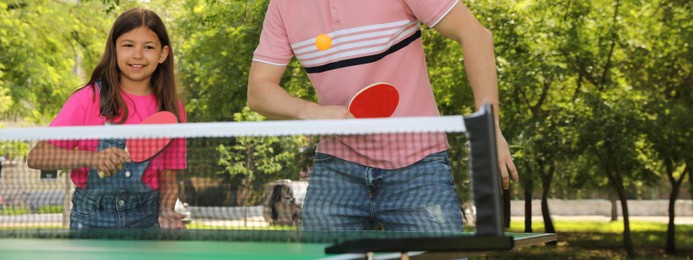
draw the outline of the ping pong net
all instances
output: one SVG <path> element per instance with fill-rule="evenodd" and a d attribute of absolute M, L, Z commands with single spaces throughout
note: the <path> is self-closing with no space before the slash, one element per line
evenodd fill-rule
<path fill-rule="evenodd" d="M 503 236 L 499 181 L 492 108 L 485 105 L 481 111 L 467 116 L 455 116 L 338 120 L 230 122 L 157 125 L 128 125 L 61 127 L 0 128 L 0 155 L 5 155 L 0 173 L 0 237 L 26 237 L 67 238 L 82 237 L 146 239 L 322 241 L 344 241 L 358 237 L 376 239 L 388 236 L 401 240 L 419 236 L 450 236 L 456 234 L 442 230 L 428 231 L 425 223 L 418 229 L 396 235 L 377 219 L 373 219 L 373 228 L 386 231 L 353 232 L 313 231 L 301 230 L 301 224 L 306 224 L 305 198 L 316 169 L 320 167 L 355 175 L 372 174 L 372 167 L 365 170 L 330 162 L 351 160 L 386 169 L 399 169 L 421 160 L 421 150 L 431 153 L 447 150 L 460 202 L 473 202 L 475 210 L 465 205 L 464 219 L 472 219 L 475 212 L 475 223 L 468 223 L 478 236 Z M 107 143 L 122 147 L 131 139 L 175 138 L 173 142 L 146 163 L 145 169 L 138 174 L 139 164 L 125 164 L 124 169 L 102 177 L 80 163 L 72 149 L 77 146 L 92 152 Z M 123 208 L 136 207 L 149 212 L 143 204 L 156 206 L 155 199 L 138 195 L 148 189 L 161 188 L 165 185 L 179 186 L 175 210 L 186 215 L 187 230 L 131 229 L 112 229 L 122 224 L 118 218 L 128 219 L 129 215 L 118 215 Z M 172 183 L 165 183 L 148 172 L 179 168 Z M 345 189 L 343 201 L 347 202 L 358 196 L 385 196 L 386 190 L 357 195 L 357 190 Z M 88 219 L 98 214 L 111 214 L 114 219 L 104 218 L 106 229 L 90 229 L 90 225 L 101 225 Z M 77 199 L 77 191 L 88 191 L 99 196 Z M 375 173 L 362 179 L 374 179 L 369 185 L 379 188 Z M 47 143 L 56 149 L 34 149 L 37 145 Z M 77 168 L 51 166 L 56 160 Z M 314 206 L 319 213 L 325 203 Z M 408 201 L 421 198 L 402 196 Z M 128 147 L 129 152 L 139 148 Z"/>

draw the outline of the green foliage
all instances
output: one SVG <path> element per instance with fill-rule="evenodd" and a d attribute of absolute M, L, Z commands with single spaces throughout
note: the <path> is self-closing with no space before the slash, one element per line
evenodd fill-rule
<path fill-rule="evenodd" d="M 3 114 L 9 111 L 9 110 L 13 105 L 13 101 L 11 96 L 9 96 L 9 90 L 8 88 L 0 87 L 0 114 Z M 2 72 L 0 67 L 0 80 L 2 77 Z M 0 85 L 2 85 L 2 82 L 0 82 Z"/>
<path fill-rule="evenodd" d="M 29 144 L 25 142 L 21 141 L 0 141 L 0 156 L 7 156 L 10 157 L 6 159 L 17 158 L 24 156 L 28 154 L 29 148 Z"/>
<path fill-rule="evenodd" d="M 307 146 L 307 139 L 301 136 L 264 136 L 260 137 L 252 136 L 237 137 L 231 143 L 218 145 L 216 149 L 220 156 L 218 163 L 224 170 L 224 174 L 228 174 L 233 178 L 241 177 L 243 180 L 241 184 L 247 188 L 251 186 L 255 194 L 261 194 L 265 183 L 275 179 L 297 179 L 301 169 L 297 159 L 301 156 L 301 148 Z M 245 107 L 242 112 L 234 114 L 234 120 L 238 122 L 264 121 L 264 117 L 246 107 Z"/>
<path fill-rule="evenodd" d="M 30 0 L 26 1 L 14 1 L 0 3 L 0 70 L 0 90 L 9 89 L 9 94 L 5 91 L 0 91 L 0 99 L 5 100 L 9 96 L 11 100 L 0 105 L 0 118 L 19 117 L 31 122 L 43 124 L 52 119 L 68 96 L 84 82 L 84 77 L 75 73 L 80 65 L 91 65 L 97 57 L 93 57 L 103 45 L 111 17 L 95 15 L 93 11 L 102 7 L 99 3 L 91 3 L 75 4 L 61 1 Z"/>
<path fill-rule="evenodd" d="M 643 148 L 640 144 L 644 139 L 642 117 L 635 101 L 617 98 L 613 96 L 603 95 L 601 97 L 587 94 L 585 100 L 587 109 L 580 117 L 580 131 L 579 147 L 585 147 L 587 157 L 600 168 L 600 172 L 604 173 L 613 182 L 629 185 L 637 190 L 638 186 L 659 182 L 659 177 L 646 167 L 646 161 L 641 160 L 640 154 Z M 599 133 L 598 136 L 592 133 Z"/>
<path fill-rule="evenodd" d="M 219 160 L 219 164 L 225 167 L 226 172 L 231 175 L 244 175 L 251 181 L 255 179 L 256 175 L 261 174 L 264 176 L 276 175 L 280 174 L 283 170 L 293 168 L 285 166 L 290 165 L 301 147 L 305 146 L 305 138 L 294 136 L 276 136 L 258 137 L 249 136 L 235 138 L 235 143 L 231 145 L 221 145 L 217 146 L 217 150 L 221 155 Z M 245 107 L 241 113 L 234 113 L 234 120 L 238 122 L 257 121 L 261 121 L 265 118 Z"/>
<path fill-rule="evenodd" d="M 252 53 L 257 45 L 267 4 L 267 1 L 235 1 L 223 2 L 190 0 L 183 3 L 182 11 L 176 20 L 175 31 L 179 40 L 178 47 L 179 52 L 177 65 L 183 85 L 184 96 L 187 100 L 187 107 L 191 121 L 232 121 L 234 113 L 240 112 L 246 104 L 247 81 L 248 73 L 252 59 Z"/>
<path fill-rule="evenodd" d="M 257 46 L 268 1 L 213 1 L 185 0 L 173 26 L 178 42 L 178 68 L 190 121 L 231 121 L 234 113 L 239 112 L 246 106 L 247 78 L 254 50 Z M 294 96 L 314 100 L 315 95 L 307 76 L 298 62 L 294 61 L 287 66 L 287 72 L 280 83 Z"/>

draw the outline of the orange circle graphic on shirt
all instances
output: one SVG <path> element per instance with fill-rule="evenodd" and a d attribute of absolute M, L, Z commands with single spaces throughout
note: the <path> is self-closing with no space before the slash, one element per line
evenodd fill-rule
<path fill-rule="evenodd" d="M 316 37 L 316 44 L 315 42 L 316 47 L 320 50 L 326 50 L 330 48 L 332 43 L 332 41 L 330 37 L 328 35 L 324 34 L 321 34 Z"/>

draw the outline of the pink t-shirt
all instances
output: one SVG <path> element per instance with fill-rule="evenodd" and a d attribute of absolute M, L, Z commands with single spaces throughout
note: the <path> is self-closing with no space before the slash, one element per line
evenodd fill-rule
<path fill-rule="evenodd" d="M 429 80 L 421 36 L 420 21 L 432 28 L 457 4 L 457 0 L 363 0 L 341 1 L 306 0 L 298 2 L 289 0 L 271 0 L 267 11 L 259 44 L 254 54 L 254 61 L 281 66 L 285 66 L 295 56 L 305 69 L 316 90 L 319 104 L 347 106 L 352 96 L 364 87 L 377 82 L 389 82 L 399 90 L 400 103 L 392 117 L 435 116 L 439 114 Z M 445 134 L 424 135 L 395 135 L 322 138 L 317 151 L 376 168 L 391 169 L 405 167 L 432 153 L 447 149 L 447 140 Z M 332 46 L 326 50 L 318 50 L 315 44 L 316 36 L 326 33 L 332 40 Z"/>
<path fill-rule="evenodd" d="M 75 92 L 66 102 L 50 125 L 51 127 L 64 126 L 77 126 L 104 125 L 105 119 L 100 114 L 100 93 L 90 86 Z M 142 177 L 142 181 L 155 191 L 159 186 L 158 175 L 163 170 L 179 170 L 187 168 L 186 151 L 186 140 L 181 137 L 173 141 L 162 153 L 153 158 Z M 150 115 L 159 111 L 155 95 L 141 96 L 120 92 L 129 111 L 129 117 L 124 124 L 137 124 Z M 75 149 L 85 151 L 96 151 L 98 147 L 98 140 L 51 140 L 50 143 L 66 149 Z M 85 189 L 88 177 L 89 167 L 72 169 L 70 176 L 77 187 Z M 187 121 L 183 103 L 179 101 L 180 121 L 183 123 Z"/>

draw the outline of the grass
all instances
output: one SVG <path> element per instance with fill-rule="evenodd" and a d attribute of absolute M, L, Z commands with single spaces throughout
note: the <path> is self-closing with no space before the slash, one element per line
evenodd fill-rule
<path fill-rule="evenodd" d="M 487 258 L 500 259 L 628 259 L 623 244 L 623 221 L 614 222 L 580 221 L 555 221 L 554 224 L 557 231 L 558 241 L 556 245 L 536 246 L 516 249 L 512 251 L 492 254 Z M 662 258 L 673 259 L 693 259 L 693 225 L 676 225 L 676 253 L 671 255 L 665 253 L 666 234 L 667 224 L 639 221 L 631 221 L 631 233 L 637 259 L 658 259 Z M 524 223 L 520 221 L 513 221 L 509 232 L 524 232 Z M 544 232 L 543 222 L 533 222 L 533 232 Z"/>
<path fill-rule="evenodd" d="M 29 214 L 30 212 L 30 210 L 28 208 L 24 207 L 14 208 L 16 207 L 9 207 L 2 209 L 0 212 L 0 214 L 5 215 L 18 215 Z"/>
<path fill-rule="evenodd" d="M 3 209 L 0 209 L 0 215 L 21 215 L 35 213 L 41 214 L 62 213 L 64 208 L 63 206 L 59 205 L 55 205 L 51 206 L 40 206 L 36 212 L 32 212 L 30 208 L 26 207 L 7 207 Z"/>
<path fill-rule="evenodd" d="M 7 226 L 0 226 L 0 231 L 5 231 L 9 232 L 14 231 L 26 231 L 45 230 L 57 229 L 62 230 L 66 228 L 61 225 L 41 225 L 25 224 L 21 224 L 23 225 Z"/>
<path fill-rule="evenodd" d="M 298 226 L 252 226 L 253 224 L 251 221 L 248 226 L 238 226 L 210 225 L 199 222 L 194 221 L 186 226 L 189 229 L 193 229 L 216 230 L 297 230 Z"/>
<path fill-rule="evenodd" d="M 64 208 L 63 206 L 59 206 L 56 205 L 52 206 L 43 206 L 38 209 L 38 213 L 43 214 L 58 213 L 62 213 Z"/>

